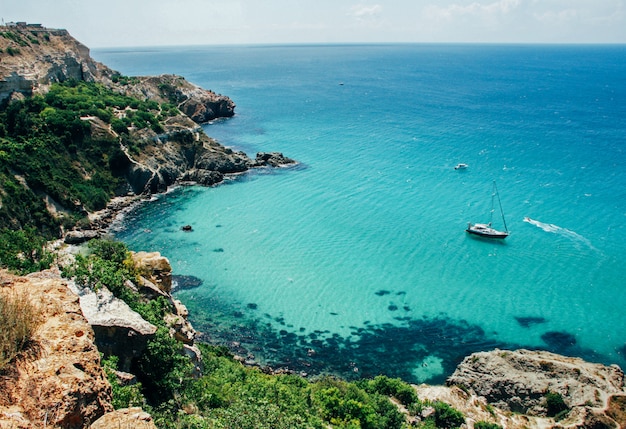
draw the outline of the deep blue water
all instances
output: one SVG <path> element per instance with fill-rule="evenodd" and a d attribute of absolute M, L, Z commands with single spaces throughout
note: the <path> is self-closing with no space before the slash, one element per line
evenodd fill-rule
<path fill-rule="evenodd" d="M 141 207 L 121 222 L 117 235 L 135 250 L 158 250 L 169 258 L 177 275 L 198 277 L 203 285 L 176 294 L 190 309 L 192 323 L 212 342 L 227 344 L 240 353 L 252 353 L 258 361 L 313 373 L 332 372 L 348 376 L 370 376 L 383 373 L 417 382 L 441 382 L 467 353 L 495 348 L 538 348 L 626 367 L 626 194 L 626 46 L 349 45 L 343 46 L 244 46 L 98 50 L 93 57 L 126 75 L 178 74 L 199 85 L 230 96 L 237 104 L 236 117 L 206 125 L 207 134 L 252 156 L 259 151 L 280 151 L 302 163 L 296 168 L 256 171 L 214 188 L 184 187 Z M 497 183 L 511 236 L 499 242 L 471 238 L 464 232 L 467 222 L 488 222 L 493 180 Z M 192 234 L 179 230 L 184 223 L 194 225 Z M 452 168 L 461 161 L 470 165 L 463 171 Z"/>

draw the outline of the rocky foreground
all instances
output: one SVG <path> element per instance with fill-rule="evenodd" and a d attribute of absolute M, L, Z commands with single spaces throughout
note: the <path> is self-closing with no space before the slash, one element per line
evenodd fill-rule
<path fill-rule="evenodd" d="M 41 312 L 41 320 L 28 353 L 19 356 L 0 374 L 0 428 L 60 427 L 64 428 L 155 427 L 150 416 L 139 408 L 113 410 L 110 385 L 100 365 L 100 352 L 119 354 L 122 369 L 128 369 L 132 360 L 140 354 L 155 328 L 104 288 L 96 292 L 78 287 L 73 281 L 62 278 L 57 270 L 48 270 L 21 277 L 0 270 L 0 293 L 25 293 Z M 415 385 L 419 398 L 447 402 L 466 416 L 466 426 L 471 429 L 476 421 L 494 422 L 506 428 L 626 428 L 626 388 L 623 370 L 616 366 L 607 366 L 541 351 L 519 350 L 515 351 L 495 350 L 472 354 L 460 364 L 445 386 Z M 187 354 L 201 371 L 201 356 L 194 344 L 195 332 L 187 320 L 187 309 L 171 296 L 171 267 L 168 260 L 157 253 L 140 252 L 132 256 L 142 274 L 136 284 L 130 285 L 146 296 L 163 296 L 172 303 L 173 312 L 165 316 L 172 336 L 183 343 Z M 544 397 L 547 392 L 559 393 L 570 411 L 564 419 L 558 421 L 548 415 Z M 133 377 L 120 372 L 120 377 Z"/>

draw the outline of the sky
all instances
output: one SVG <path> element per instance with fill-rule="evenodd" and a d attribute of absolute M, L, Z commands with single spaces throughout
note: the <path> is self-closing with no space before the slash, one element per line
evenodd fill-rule
<path fill-rule="evenodd" d="M 344 43 L 626 43 L 626 0 L 375 0 L 369 1 L 345 0 L 41 0 L 0 0 L 0 17 L 6 22 L 23 21 L 42 24 L 50 28 L 65 28 L 77 39 L 91 48 L 187 45 Z"/>

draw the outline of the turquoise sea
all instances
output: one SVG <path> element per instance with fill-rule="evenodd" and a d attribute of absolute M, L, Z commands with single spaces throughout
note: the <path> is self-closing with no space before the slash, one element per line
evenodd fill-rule
<path fill-rule="evenodd" d="M 231 97 L 237 105 L 235 117 L 205 125 L 206 133 L 224 144 L 252 155 L 260 151 L 279 151 L 301 162 L 297 167 L 254 171 L 214 188 L 181 187 L 138 208 L 116 225 L 116 235 L 135 250 L 159 251 L 170 259 L 181 288 L 176 296 L 190 308 L 192 322 L 206 339 L 263 363 L 313 374 L 328 372 L 350 377 L 366 377 L 382 373 L 414 382 L 441 382 L 468 353 L 500 347 L 543 349 L 626 368 L 626 46 L 474 45 L 308 45 L 304 46 L 225 46 L 94 50 L 93 57 L 126 75 L 178 74 L 199 85 Z M 496 180 L 510 235 L 500 242 L 474 238 L 465 232 L 467 222 L 489 221 L 492 181 Z M 453 169 L 460 162 L 470 164 L 466 170 Z M 191 233 L 180 230 L 187 223 L 194 227 Z"/>

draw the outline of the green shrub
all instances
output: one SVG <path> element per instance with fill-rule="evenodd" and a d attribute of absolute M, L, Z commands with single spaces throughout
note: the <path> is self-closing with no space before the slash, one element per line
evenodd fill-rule
<path fill-rule="evenodd" d="M 46 239 L 38 234 L 33 228 L 28 228 L 24 230 L 12 230 L 5 228 L 0 231 L 0 267 L 7 268 L 19 274 L 24 274 L 49 268 L 53 261 L 53 254 L 46 249 Z"/>
<path fill-rule="evenodd" d="M 434 421 L 437 428 L 442 428 L 447 429 L 460 427 L 465 421 L 463 414 L 459 411 L 455 409 L 448 404 L 440 401 L 436 401 L 433 405 L 435 411 L 434 416 Z"/>
<path fill-rule="evenodd" d="M 130 385 L 121 385 L 115 371 L 118 371 L 119 359 L 117 356 L 109 356 L 108 358 L 102 360 L 102 366 L 112 387 L 112 404 L 115 409 L 134 407 L 138 406 L 141 407 L 145 406 L 145 399 L 141 391 L 142 387 L 141 383 L 138 383 Z"/>
<path fill-rule="evenodd" d="M 569 409 L 565 403 L 562 396 L 559 393 L 549 392 L 545 394 L 545 399 L 547 411 L 548 416 L 557 418 L 557 420 L 563 417 L 568 413 Z"/>
<path fill-rule="evenodd" d="M 365 380 L 357 383 L 368 391 L 378 393 L 382 395 L 394 397 L 404 405 L 407 406 L 418 402 L 418 398 L 417 394 L 412 386 L 398 378 L 390 378 L 386 376 L 380 375 L 371 380 Z"/>

